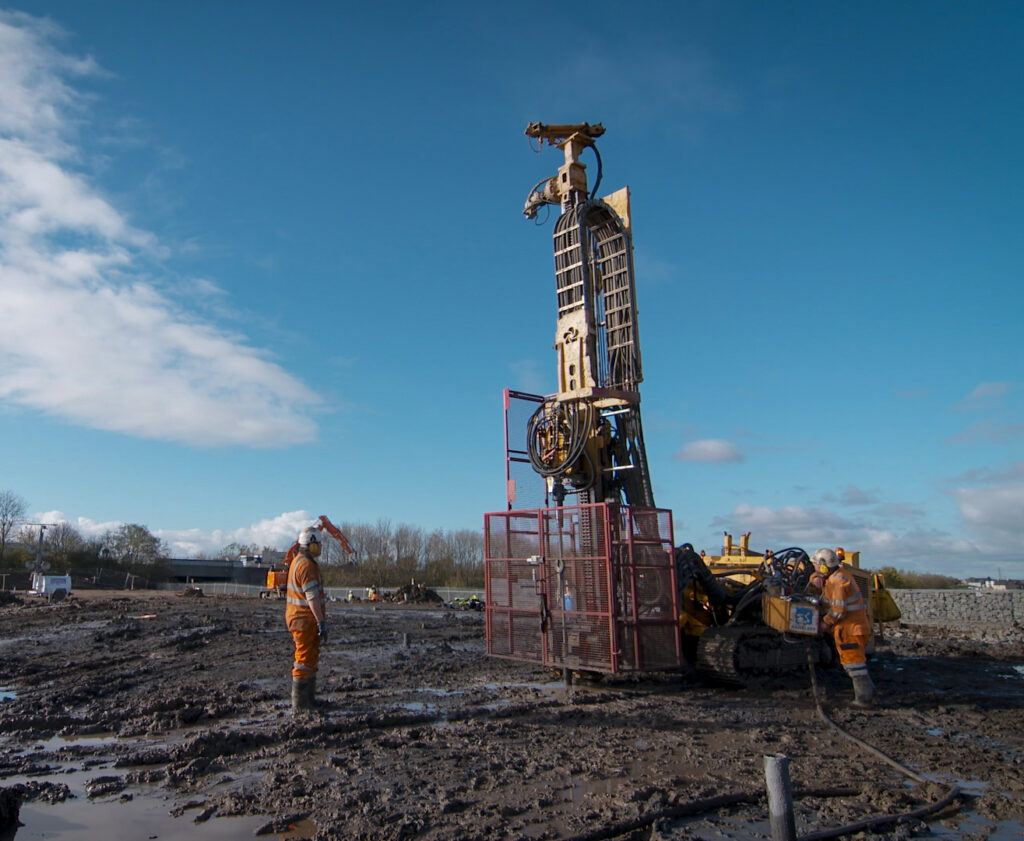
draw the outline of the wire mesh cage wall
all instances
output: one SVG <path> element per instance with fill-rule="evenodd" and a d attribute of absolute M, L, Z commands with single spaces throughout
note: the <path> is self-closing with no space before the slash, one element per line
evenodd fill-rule
<path fill-rule="evenodd" d="M 531 416 L 545 400 L 543 396 L 505 389 L 503 394 L 505 423 L 506 477 L 506 499 L 508 509 L 527 509 L 549 505 L 548 491 L 544 478 L 536 472 L 530 462 L 526 433 Z"/>
<path fill-rule="evenodd" d="M 648 671 L 678 668 L 681 664 L 671 511 L 607 504 L 497 512 L 485 514 L 486 629 L 488 654 L 560 668 L 614 674 L 625 671 Z"/>

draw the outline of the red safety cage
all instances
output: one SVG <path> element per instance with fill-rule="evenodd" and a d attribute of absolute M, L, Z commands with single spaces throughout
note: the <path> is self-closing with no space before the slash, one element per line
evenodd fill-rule
<path fill-rule="evenodd" d="M 560 668 L 611 674 L 679 668 L 683 662 L 678 624 L 678 611 L 671 511 L 603 503 L 566 507 L 497 512 L 485 514 L 486 633 L 488 654 Z"/>

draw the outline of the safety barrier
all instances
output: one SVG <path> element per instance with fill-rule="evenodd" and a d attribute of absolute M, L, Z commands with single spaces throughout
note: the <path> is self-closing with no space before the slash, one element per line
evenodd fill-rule
<path fill-rule="evenodd" d="M 901 623 L 952 628 L 1003 627 L 1024 623 L 1024 590 L 1010 590 L 1004 591 L 988 589 L 953 590 L 910 590 L 890 589 L 890 593 L 901 610 Z"/>

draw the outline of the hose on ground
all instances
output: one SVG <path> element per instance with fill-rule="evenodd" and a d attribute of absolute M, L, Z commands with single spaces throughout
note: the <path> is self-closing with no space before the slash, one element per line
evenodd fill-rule
<path fill-rule="evenodd" d="M 800 836 L 799 841 L 823 841 L 866 830 L 881 825 L 894 823 L 906 819 L 919 819 L 939 811 L 954 803 L 960 795 L 960 788 L 954 784 L 942 799 L 935 803 L 908 812 L 895 815 L 872 817 L 853 824 L 816 832 Z M 827 715 L 821 703 L 812 651 L 808 649 L 808 663 L 813 695 L 818 715 L 831 729 L 891 766 L 910 779 L 918 783 L 928 782 L 925 778 L 890 757 L 880 750 L 860 739 L 841 727 Z"/>
<path fill-rule="evenodd" d="M 577 835 L 566 838 L 561 841 L 605 841 L 637 831 L 658 821 L 690 817 L 735 805 L 759 803 L 766 796 L 761 791 L 725 794 L 665 807 L 648 813 L 635 819 L 605 826 Z M 908 812 L 894 815 L 875 816 L 852 824 L 802 835 L 797 841 L 824 841 L 904 820 L 920 819 L 940 811 L 954 803 L 961 794 L 959 787 L 954 784 L 940 801 Z M 813 653 L 809 648 L 808 659 L 813 695 L 819 716 L 835 731 L 893 767 L 913 781 L 925 784 L 927 780 L 873 746 L 854 736 L 834 722 L 825 712 L 821 704 L 814 664 Z M 857 787 L 799 790 L 793 793 L 794 799 L 810 797 L 852 797 L 862 793 Z"/>
<path fill-rule="evenodd" d="M 730 806 L 757 803 L 765 799 L 765 793 L 761 791 L 724 794 L 665 807 L 645 814 L 635 819 L 605 826 L 577 835 L 566 838 L 560 841 L 605 841 L 636 831 L 661 820 L 669 820 L 695 816 Z M 859 789 L 847 787 L 796 791 L 793 796 L 797 798 L 810 797 L 843 797 L 854 796 L 859 793 Z"/>

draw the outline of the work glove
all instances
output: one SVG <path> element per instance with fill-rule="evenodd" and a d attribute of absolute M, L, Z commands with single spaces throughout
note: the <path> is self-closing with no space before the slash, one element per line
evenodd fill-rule
<path fill-rule="evenodd" d="M 326 620 L 317 623 L 318 637 L 321 644 L 326 644 L 328 637 L 328 628 Z"/>

